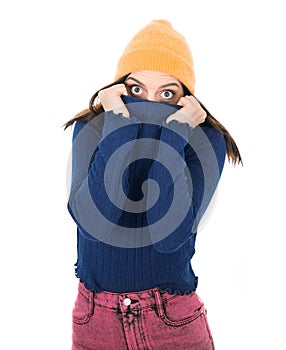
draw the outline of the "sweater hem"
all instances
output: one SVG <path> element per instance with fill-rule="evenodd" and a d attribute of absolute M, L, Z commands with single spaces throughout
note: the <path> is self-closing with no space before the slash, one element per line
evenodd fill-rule
<path fill-rule="evenodd" d="M 91 287 L 88 282 L 83 280 L 83 279 L 77 271 L 76 270 L 75 275 L 78 279 L 80 283 L 83 283 L 86 289 L 92 292 L 98 293 L 105 292 L 120 294 L 129 293 L 138 293 L 153 289 L 157 289 L 162 293 L 166 293 L 166 292 L 171 295 L 189 295 L 195 292 L 196 288 L 192 289 L 188 289 L 182 290 L 171 288 L 165 287 L 165 288 L 157 286 L 143 289 L 141 290 L 130 290 L 118 291 L 106 290 L 101 288 Z"/>

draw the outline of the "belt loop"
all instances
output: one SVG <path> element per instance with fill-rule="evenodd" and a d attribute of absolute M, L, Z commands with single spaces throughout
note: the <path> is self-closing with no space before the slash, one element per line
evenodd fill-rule
<path fill-rule="evenodd" d="M 162 318 L 164 317 L 164 311 L 162 303 L 162 299 L 161 297 L 160 290 L 155 288 L 154 291 L 154 295 L 157 309 L 159 317 Z"/>
<path fill-rule="evenodd" d="M 89 296 L 88 300 L 89 298 L 88 309 L 88 313 L 89 315 L 93 315 L 94 309 L 94 300 L 95 292 L 93 291 L 89 291 Z"/>

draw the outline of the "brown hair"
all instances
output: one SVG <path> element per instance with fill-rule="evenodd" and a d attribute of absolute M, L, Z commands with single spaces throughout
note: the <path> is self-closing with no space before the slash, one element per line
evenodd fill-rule
<path fill-rule="evenodd" d="M 228 159 L 234 165 L 239 164 L 239 163 L 243 164 L 241 156 L 238 148 L 234 140 L 230 134 L 224 126 L 215 118 L 211 114 L 203 104 L 193 95 L 207 114 L 207 117 L 202 125 L 207 125 L 212 127 L 218 131 L 222 134 L 225 140 L 226 146 L 226 151 Z M 89 121 L 98 115 L 104 112 L 104 110 L 101 104 L 94 106 L 94 102 L 96 99 L 100 90 L 102 90 L 112 86 L 116 84 L 124 83 L 129 74 L 128 74 L 106 86 L 96 92 L 91 98 L 89 104 L 89 108 L 84 110 L 77 114 L 71 119 L 63 125 L 65 129 L 70 126 L 76 121 Z M 192 95 L 190 91 L 183 85 L 184 91 L 184 95 Z"/>

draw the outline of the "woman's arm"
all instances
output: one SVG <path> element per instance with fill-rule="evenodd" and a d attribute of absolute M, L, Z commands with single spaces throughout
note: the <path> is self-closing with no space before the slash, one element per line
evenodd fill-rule
<path fill-rule="evenodd" d="M 125 195 L 121 188 L 128 189 L 128 169 L 124 172 L 122 178 L 120 174 L 125 168 L 129 161 L 132 151 L 132 143 L 127 142 L 137 139 L 139 124 L 135 117 L 128 118 L 123 116 L 123 114 L 114 114 L 112 110 L 104 113 L 104 122 L 101 134 L 96 123 L 97 116 L 90 123 L 77 122 L 74 129 L 72 151 L 72 175 L 70 193 L 68 203 L 68 210 L 82 232 L 90 239 L 96 240 L 109 235 L 121 216 Z M 110 157 L 124 143 L 124 147 L 117 153 L 117 157 Z"/>
<path fill-rule="evenodd" d="M 198 225 L 209 204 L 217 186 L 223 168 L 226 151 L 225 141 L 222 135 L 212 128 L 198 126 L 193 129 L 188 123 L 182 123 L 172 119 L 169 123 L 163 122 L 157 156 L 149 172 L 149 177 L 157 182 L 160 187 L 160 194 L 156 204 L 147 213 L 148 226 L 153 244 L 158 251 L 166 253 L 175 251 L 181 247 L 189 237 L 196 233 Z M 154 201 L 152 193 L 148 192 L 149 202 Z"/>

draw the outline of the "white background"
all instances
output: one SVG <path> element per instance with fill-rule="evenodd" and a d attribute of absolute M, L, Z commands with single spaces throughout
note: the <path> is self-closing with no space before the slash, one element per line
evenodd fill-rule
<path fill-rule="evenodd" d="M 75 114 L 88 106 L 89 99 L 96 90 L 113 81 L 116 64 L 125 46 L 134 34 L 153 19 L 163 18 L 171 21 L 174 28 L 183 34 L 189 43 L 194 57 L 197 80 L 196 95 L 227 128 L 235 139 L 244 158 L 244 167 L 226 164 L 221 180 L 215 209 L 208 223 L 199 234 L 196 253 L 193 263 L 199 278 L 198 292 L 206 304 L 217 350 L 286 349 L 284 316 L 285 310 L 285 243 L 285 172 L 284 167 L 285 133 L 285 14 L 282 1 L 245 0 L 237 1 L 218 0 L 182 1 L 93 1 L 89 0 L 11 1 L 0 4 L 1 65 L 0 70 L 1 98 L 1 252 L 1 349 L 65 350 L 71 347 L 71 314 L 77 286 L 73 265 L 76 259 L 76 227 L 67 211 L 66 169 L 71 146 L 72 130 L 63 131 L 62 125 Z"/>

